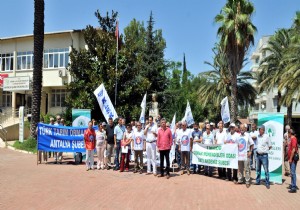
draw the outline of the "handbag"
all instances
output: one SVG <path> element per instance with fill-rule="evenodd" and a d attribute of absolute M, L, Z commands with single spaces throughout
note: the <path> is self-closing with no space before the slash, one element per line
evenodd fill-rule
<path fill-rule="evenodd" d="M 294 154 L 293 160 L 297 162 L 298 160 L 299 162 L 299 156 L 298 152 Z"/>

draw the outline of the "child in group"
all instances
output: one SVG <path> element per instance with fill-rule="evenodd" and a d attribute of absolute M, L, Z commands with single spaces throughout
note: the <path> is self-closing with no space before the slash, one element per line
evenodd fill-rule
<path fill-rule="evenodd" d="M 132 129 L 131 124 L 129 124 L 126 126 L 126 130 L 124 134 L 123 139 L 121 142 L 122 152 L 121 159 L 120 172 L 123 172 L 124 170 L 124 164 L 125 166 L 125 171 L 128 172 L 129 170 L 129 161 L 131 150 L 130 146 L 131 142 L 133 139 L 133 133 Z M 125 161 L 125 157 L 126 159 L 126 164 Z"/>
<path fill-rule="evenodd" d="M 101 123 L 98 126 L 98 130 L 96 132 L 96 147 L 98 159 L 97 166 L 97 170 L 104 169 L 105 165 L 106 165 L 104 156 L 104 152 L 106 147 L 106 136 L 105 132 Z"/>

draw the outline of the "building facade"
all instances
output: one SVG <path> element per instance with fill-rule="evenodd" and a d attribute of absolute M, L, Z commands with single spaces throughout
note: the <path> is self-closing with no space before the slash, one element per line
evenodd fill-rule
<path fill-rule="evenodd" d="M 275 113 L 277 112 L 278 98 L 278 91 L 277 87 L 274 87 L 272 91 L 266 92 L 261 93 L 263 94 L 258 95 L 255 101 L 256 105 L 255 106 L 250 112 L 249 118 L 254 121 L 257 120 L 257 114 L 262 112 Z M 271 36 L 264 36 L 259 40 L 255 50 L 254 51 L 251 56 L 251 61 L 252 65 L 251 67 L 251 71 L 254 72 L 260 71 L 259 66 L 260 62 L 266 57 L 270 55 L 270 53 L 271 52 L 263 50 L 268 46 L 268 42 Z M 293 124 L 297 124 L 300 123 L 300 108 L 299 104 L 298 107 L 295 102 L 293 105 Z M 286 118 L 287 112 L 287 107 L 283 106 L 281 106 L 280 112 L 284 114 Z M 253 85 L 255 86 L 255 82 Z"/>
<path fill-rule="evenodd" d="M 81 30 L 70 30 L 66 31 L 45 33 L 44 40 L 43 77 L 42 88 L 41 113 L 44 114 L 48 113 L 53 114 L 65 112 L 66 85 L 71 81 L 71 77 L 67 69 L 70 60 L 69 56 L 73 46 L 76 49 L 84 48 L 85 44 L 83 34 Z M 32 82 L 33 68 L 33 35 L 25 35 L 23 36 L 0 38 L 0 83 L 3 84 L 4 77 L 29 77 Z M 24 106 L 26 110 L 30 110 L 32 101 L 32 87 L 28 90 L 4 91 L 1 87 L 0 94 L 0 106 L 3 111 L 17 110 L 20 106 Z"/>

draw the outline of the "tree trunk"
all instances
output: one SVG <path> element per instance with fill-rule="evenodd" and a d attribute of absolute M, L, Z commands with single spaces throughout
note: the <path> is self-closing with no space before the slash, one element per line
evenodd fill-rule
<path fill-rule="evenodd" d="M 280 112 L 281 108 L 280 99 L 281 101 L 281 93 L 282 92 L 278 91 L 277 100 L 277 112 Z"/>
<path fill-rule="evenodd" d="M 231 96 L 230 105 L 231 103 L 230 110 L 231 122 L 235 123 L 237 120 L 237 77 L 235 72 L 232 72 L 231 87 Z"/>
<path fill-rule="evenodd" d="M 31 137 L 37 138 L 36 137 L 36 132 L 37 124 L 40 120 L 41 93 L 42 89 L 42 75 L 43 59 L 44 37 L 44 0 L 34 0 L 34 60 L 33 77 L 32 100 L 32 111 L 31 126 L 30 133 Z"/>
<path fill-rule="evenodd" d="M 291 105 L 287 107 L 287 124 L 291 126 L 292 128 L 292 111 L 293 103 L 291 103 Z"/>

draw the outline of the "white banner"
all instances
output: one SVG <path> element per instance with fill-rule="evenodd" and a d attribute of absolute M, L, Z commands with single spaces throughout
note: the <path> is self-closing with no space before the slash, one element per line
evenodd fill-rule
<path fill-rule="evenodd" d="M 176 121 L 176 112 L 174 115 L 171 123 L 170 128 L 173 134 L 173 132 L 175 127 Z"/>
<path fill-rule="evenodd" d="M 94 91 L 94 95 L 95 95 L 97 99 L 101 110 L 107 122 L 108 122 L 108 119 L 111 118 L 114 120 L 118 117 L 118 116 L 111 101 L 103 84 L 102 84 Z"/>
<path fill-rule="evenodd" d="M 228 99 L 226 96 L 221 102 L 221 114 L 222 120 L 225 124 L 226 123 L 230 122 L 230 115 L 229 108 Z"/>
<path fill-rule="evenodd" d="M 238 145 L 236 144 L 213 145 L 212 145 L 195 144 L 193 148 L 192 157 L 192 163 L 201 165 L 217 167 L 229 168 L 238 169 Z"/>
<path fill-rule="evenodd" d="M 20 106 L 19 109 L 19 141 L 22 142 L 24 141 L 24 106 Z"/>
<path fill-rule="evenodd" d="M 142 110 L 141 113 L 139 121 L 143 124 L 145 123 L 145 119 L 146 105 L 146 99 L 147 93 L 146 93 L 143 98 L 141 105 Z"/>
<path fill-rule="evenodd" d="M 182 121 L 186 121 L 188 126 L 192 125 L 193 123 L 194 125 L 194 121 L 191 109 L 189 102 L 190 101 L 187 101 L 187 105 L 184 117 L 182 120 Z"/>

